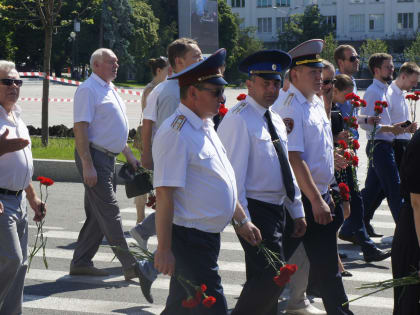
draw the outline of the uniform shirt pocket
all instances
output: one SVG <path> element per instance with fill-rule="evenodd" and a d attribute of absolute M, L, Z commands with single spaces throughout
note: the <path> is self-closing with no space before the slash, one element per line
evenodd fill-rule
<path fill-rule="evenodd" d="M 276 159 L 276 153 L 271 137 L 267 131 L 267 133 L 255 132 L 251 136 L 255 154 L 256 156 L 259 160 L 262 165 L 264 165 L 264 160 L 274 160 L 275 157 Z"/>

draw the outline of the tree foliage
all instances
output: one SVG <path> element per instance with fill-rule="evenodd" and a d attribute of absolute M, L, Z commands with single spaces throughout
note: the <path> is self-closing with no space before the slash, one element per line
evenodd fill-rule
<path fill-rule="evenodd" d="M 325 41 L 324 47 L 322 51 L 321 56 L 323 59 L 327 60 L 333 64 L 335 65 L 334 54 L 334 52 L 338 44 L 334 37 L 335 36 L 331 33 L 324 37 L 324 43 Z"/>
<path fill-rule="evenodd" d="M 418 32 L 415 39 L 409 47 L 406 47 L 405 51 L 404 49 L 404 54 L 405 58 L 409 61 L 415 62 L 418 64 L 420 64 L 420 32 Z"/>
<path fill-rule="evenodd" d="M 360 48 L 360 52 L 361 58 L 362 63 L 367 63 L 371 55 L 375 53 L 388 53 L 388 47 L 385 41 L 378 39 L 374 40 L 370 39 L 367 39 L 362 45 Z"/>
<path fill-rule="evenodd" d="M 334 31 L 333 26 L 325 23 L 325 19 L 321 14 L 318 5 L 310 5 L 305 8 L 304 14 L 296 14 L 292 15 L 287 24 L 286 22 L 284 33 L 279 33 L 278 42 L 281 49 L 287 51 L 301 43 L 310 39 L 323 38 Z"/>

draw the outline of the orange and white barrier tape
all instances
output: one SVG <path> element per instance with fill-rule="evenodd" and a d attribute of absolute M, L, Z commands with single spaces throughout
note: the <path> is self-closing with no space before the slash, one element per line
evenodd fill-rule
<path fill-rule="evenodd" d="M 71 98 L 49 98 L 49 102 L 60 103 L 74 102 L 73 101 L 73 99 Z M 42 102 L 42 98 L 22 97 L 24 98 L 19 98 L 19 101 L 38 102 Z M 142 101 L 138 99 L 133 99 L 131 100 L 124 100 L 125 103 L 138 103 Z"/>
<path fill-rule="evenodd" d="M 44 73 L 40 72 L 19 72 L 20 77 L 42 77 L 42 78 L 46 77 L 49 80 L 78 86 L 83 82 L 63 78 L 52 76 L 45 76 Z M 115 88 L 116 91 L 125 94 L 141 96 L 141 92 L 137 90 Z"/>

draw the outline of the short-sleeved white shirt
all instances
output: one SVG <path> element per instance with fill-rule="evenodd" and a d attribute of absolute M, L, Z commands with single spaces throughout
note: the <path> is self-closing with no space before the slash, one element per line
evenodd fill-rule
<path fill-rule="evenodd" d="M 84 82 L 80 85 L 76 91 L 74 99 L 74 122 L 89 122 L 88 133 L 88 138 L 90 142 L 102 147 L 114 153 L 120 153 L 124 148 L 127 142 L 129 129 L 128 120 L 126 114 L 126 107 L 124 102 L 115 90 L 114 85 L 107 83 L 94 73 Z"/>
<path fill-rule="evenodd" d="M 213 233 L 220 233 L 232 219 L 237 201 L 237 195 L 235 175 L 224 148 L 214 129 L 214 125 L 211 119 L 202 119 L 181 103 L 175 113 L 168 118 L 157 131 L 152 149 L 154 164 L 154 187 L 168 186 L 175 187 L 174 194 L 174 224 Z"/>
<path fill-rule="evenodd" d="M 378 128 L 375 134 L 375 140 L 381 140 L 392 141 L 395 137 L 393 133 L 389 132 L 381 132 L 381 125 L 390 125 L 392 124 L 389 110 L 391 105 L 386 95 L 388 85 L 374 78 L 372 83 L 367 89 L 364 95 L 364 99 L 368 105 L 366 107 L 362 107 L 360 111 L 362 115 L 375 116 L 374 107 L 376 101 L 386 101 L 389 107 L 383 108 L 383 112 L 379 115 L 381 118 Z M 373 129 L 373 125 L 367 124 L 362 120 L 360 123 L 360 127 L 366 131 L 366 135 L 369 140 L 371 140 L 371 134 Z"/>
<path fill-rule="evenodd" d="M 323 102 L 316 96 L 313 97 L 312 101 L 308 101 L 300 91 L 292 84 L 288 90 L 290 99 L 279 106 L 273 106 L 272 110 L 280 114 L 288 127 L 288 151 L 294 151 L 301 152 L 301 156 L 308 166 L 312 177 L 317 187 L 321 194 L 327 193 L 328 187 L 334 180 L 334 172 L 333 139 L 330 122 L 326 114 Z"/>
<path fill-rule="evenodd" d="M 226 150 L 230 161 L 235 171 L 239 201 L 250 218 L 247 203 L 247 197 L 273 204 L 280 205 L 284 204 L 294 219 L 305 216 L 301 199 L 301 194 L 292 171 L 295 190 L 295 198 L 292 203 L 287 197 L 283 181 L 280 163 L 268 129 L 266 119 L 264 115 L 267 109 L 259 105 L 250 95 L 240 102 L 230 110 L 219 125 L 217 132 Z M 270 109 L 269 112 L 284 151 L 287 155 L 287 133 L 284 124 L 279 115 Z"/>
<path fill-rule="evenodd" d="M 25 189 L 31 181 L 33 173 L 33 160 L 31 150 L 31 142 L 30 144 L 21 150 L 4 154 L 5 155 L 0 156 L 0 188 L 16 191 Z M 21 118 L 21 108 L 15 104 L 12 110 L 15 121 L 9 119 L 6 111 L 0 104 L 0 136 L 8 129 L 9 130 L 8 139 L 19 138 L 23 138 L 31 141 L 29 132 L 25 124 Z"/>
<path fill-rule="evenodd" d="M 405 97 L 406 94 L 396 85 L 395 81 L 393 81 L 387 90 L 387 94 L 386 96 L 389 101 L 390 105 L 390 109 L 389 111 L 391 119 L 391 123 L 394 124 L 404 122 L 410 119 L 410 114 L 409 105 Z M 395 136 L 395 139 L 399 139 L 410 140 L 411 138 L 411 133 L 404 133 Z"/>

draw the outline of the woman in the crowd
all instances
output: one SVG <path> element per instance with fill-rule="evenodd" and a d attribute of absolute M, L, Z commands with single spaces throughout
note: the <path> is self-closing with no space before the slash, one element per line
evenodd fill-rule
<path fill-rule="evenodd" d="M 161 57 L 149 59 L 148 63 L 152 71 L 153 78 L 151 82 L 147 84 L 143 92 L 141 100 L 141 108 L 142 106 L 140 123 L 135 137 L 134 145 L 141 153 L 142 148 L 141 139 L 141 132 L 143 116 L 143 111 L 146 106 L 147 98 L 151 91 L 160 83 L 165 80 L 170 70 L 168 60 L 166 57 L 161 56 Z M 147 202 L 148 194 L 146 194 L 139 196 L 135 197 L 135 201 L 137 212 L 137 224 L 143 221 L 145 217 L 145 206 Z"/>
<path fill-rule="evenodd" d="M 393 277 L 394 279 L 404 277 L 409 275 L 417 271 L 420 278 L 420 174 L 420 131 L 417 130 L 404 153 L 400 169 L 401 189 L 404 199 L 404 204 L 401 210 L 399 220 L 397 223 L 392 246 L 392 256 L 391 254 Z M 394 308 L 393 315 L 416 315 L 420 314 L 420 284 L 394 288 Z"/>

